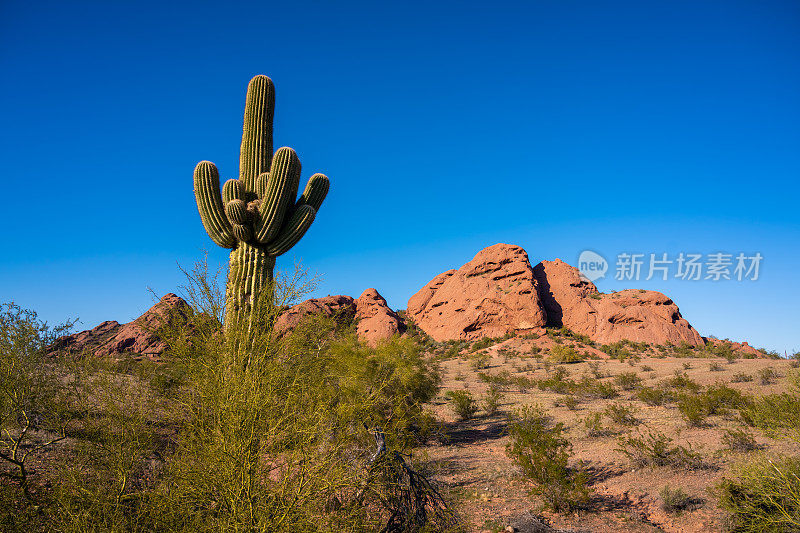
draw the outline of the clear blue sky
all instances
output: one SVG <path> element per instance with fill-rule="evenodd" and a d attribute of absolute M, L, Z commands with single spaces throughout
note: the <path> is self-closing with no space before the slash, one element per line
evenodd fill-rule
<path fill-rule="evenodd" d="M 575 265 L 582 249 L 594 249 L 613 261 L 617 253 L 760 253 L 764 256 L 759 281 L 599 280 L 601 291 L 633 287 L 663 291 L 677 302 L 684 316 L 702 333 L 742 340 L 782 352 L 800 349 L 800 223 L 797 216 L 800 168 L 800 4 L 794 1 L 591 2 L 587 1 L 364 3 L 332 2 L 32 2 L 0 1 L 0 154 L 3 159 L 0 223 L 0 301 L 14 300 L 53 322 L 77 316 L 86 328 L 106 319 L 130 320 L 151 305 L 148 285 L 161 294 L 175 290 L 182 280 L 175 263 L 190 264 L 207 248 L 213 261 L 226 262 L 228 254 L 207 239 L 192 194 L 192 168 L 202 158 L 216 162 L 224 178 L 236 177 L 245 86 L 254 73 L 269 74 L 277 88 L 275 141 L 298 150 L 306 177 L 318 170 L 332 177 L 332 190 L 310 232 L 278 265 L 289 267 L 297 259 L 325 278 L 316 294 L 358 294 L 375 286 L 395 308 L 405 308 L 408 298 L 436 274 L 466 262 L 481 248 L 501 241 L 524 246 L 534 262 L 559 257 Z"/>

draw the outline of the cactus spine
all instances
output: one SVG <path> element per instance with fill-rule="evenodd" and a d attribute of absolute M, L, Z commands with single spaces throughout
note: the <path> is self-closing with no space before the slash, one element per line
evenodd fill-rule
<path fill-rule="evenodd" d="M 268 76 L 257 75 L 248 83 L 241 148 L 239 178 L 226 181 L 221 191 L 217 167 L 209 161 L 200 161 L 194 171 L 194 191 L 201 220 L 210 238 L 219 246 L 231 249 L 226 294 L 226 326 L 248 319 L 256 298 L 263 297 L 262 291 L 271 289 L 276 257 L 288 251 L 299 241 L 311 225 L 329 189 L 329 180 L 324 174 L 315 174 L 310 178 L 302 195 L 296 200 L 302 167 L 295 151 L 287 147 L 280 148 L 273 154 L 274 85 Z"/>

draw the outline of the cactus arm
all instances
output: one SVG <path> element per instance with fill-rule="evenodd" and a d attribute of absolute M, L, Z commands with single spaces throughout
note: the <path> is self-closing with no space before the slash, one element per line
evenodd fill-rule
<path fill-rule="evenodd" d="M 245 192 L 241 181 L 234 179 L 230 179 L 224 183 L 222 190 L 222 196 L 223 204 L 226 205 L 231 201 L 235 199 L 245 201 Z"/>
<path fill-rule="evenodd" d="M 201 220 L 210 238 L 218 245 L 225 248 L 234 248 L 236 244 L 236 239 L 233 234 L 231 225 L 225 214 L 220 193 L 219 176 L 217 169 L 214 164 L 208 161 L 200 161 L 194 171 L 194 192 Z"/>
<path fill-rule="evenodd" d="M 303 193 L 296 204 L 295 209 L 299 208 L 302 205 L 309 205 L 318 212 L 329 190 L 330 182 L 328 177 L 320 173 L 315 173 L 309 180 Z"/>
<path fill-rule="evenodd" d="M 256 75 L 248 84 L 245 108 L 243 132 L 240 154 L 240 174 L 239 178 L 247 192 L 255 192 L 255 180 L 261 173 L 269 170 L 272 156 L 273 140 L 273 124 L 275 97 L 274 85 L 271 79 L 263 75 Z"/>
<path fill-rule="evenodd" d="M 266 246 L 266 252 L 272 257 L 281 255 L 293 247 L 304 235 L 313 222 L 316 215 L 316 210 L 309 205 L 302 205 L 293 213 L 284 226 L 277 238 Z"/>
<path fill-rule="evenodd" d="M 295 152 L 291 148 L 283 147 L 276 151 L 271 167 L 265 193 L 261 200 L 254 226 L 256 241 L 263 244 L 268 243 L 277 236 L 283 224 L 287 210 L 293 205 L 297 192 L 301 167 L 299 160 Z"/>

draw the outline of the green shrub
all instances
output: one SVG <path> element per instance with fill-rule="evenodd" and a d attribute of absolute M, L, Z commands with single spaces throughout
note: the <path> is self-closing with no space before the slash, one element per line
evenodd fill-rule
<path fill-rule="evenodd" d="M 617 450 L 627 457 L 636 468 L 666 466 L 678 468 L 695 469 L 702 469 L 705 465 L 698 453 L 692 449 L 677 445 L 672 445 L 673 440 L 662 433 L 657 431 L 650 431 L 646 434 L 640 433 L 636 436 L 626 436 L 620 437 Z"/>
<path fill-rule="evenodd" d="M 636 389 L 641 383 L 641 378 L 634 372 L 624 372 L 614 377 L 614 383 L 624 390 L 628 391 Z"/>
<path fill-rule="evenodd" d="M 680 488 L 671 489 L 669 485 L 665 485 L 660 491 L 659 493 L 662 500 L 662 510 L 669 513 L 676 513 L 688 509 L 693 503 L 692 499 Z"/>
<path fill-rule="evenodd" d="M 616 403 L 610 405 L 604 410 L 604 414 L 615 423 L 622 426 L 634 426 L 639 424 L 640 422 L 635 415 L 635 409 L 631 406 L 627 406 Z"/>
<path fill-rule="evenodd" d="M 760 449 L 763 447 L 758 444 L 752 434 L 742 429 L 727 429 L 722 437 L 722 441 L 729 450 L 737 452 L 748 452 Z"/>
<path fill-rule="evenodd" d="M 34 311 L 23 309 L 12 302 L 0 304 L 0 461 L 13 470 L 6 475 L 18 481 L 25 497 L 30 499 L 29 480 L 29 459 L 43 450 L 66 438 L 66 428 L 71 418 L 71 413 L 65 402 L 66 389 L 47 354 L 47 347 L 72 326 L 72 322 L 53 328 L 38 319 Z"/>
<path fill-rule="evenodd" d="M 660 406 L 675 400 L 674 394 L 669 391 L 661 389 L 657 389 L 650 387 L 643 387 L 637 391 L 637 398 L 643 402 L 652 406 Z"/>
<path fill-rule="evenodd" d="M 770 367 L 760 369 L 758 373 L 760 382 L 763 385 L 768 385 L 774 382 L 777 376 L 776 372 Z"/>
<path fill-rule="evenodd" d="M 540 407 L 528 406 L 514 413 L 509 422 L 510 441 L 507 446 L 506 453 L 522 470 L 524 476 L 537 484 L 532 491 L 534 495 L 542 497 L 546 506 L 556 511 L 571 511 L 588 501 L 587 475 L 582 468 L 569 468 L 568 463 L 571 454 L 572 446 L 563 435 L 564 429 L 563 423 L 551 425 L 548 418 Z"/>
<path fill-rule="evenodd" d="M 611 399 L 616 397 L 620 394 L 612 384 L 596 379 L 585 377 L 578 382 L 574 384 L 574 390 L 583 397 L 590 398 Z"/>
<path fill-rule="evenodd" d="M 446 397 L 450 401 L 454 411 L 461 420 L 467 420 L 472 418 L 478 410 L 478 405 L 470 392 L 465 390 L 451 390 L 446 393 Z"/>
<path fill-rule="evenodd" d="M 491 357 L 488 353 L 484 352 L 478 352 L 470 357 L 470 365 L 473 370 L 479 370 L 488 368 L 490 365 Z"/>
<path fill-rule="evenodd" d="M 795 532 L 800 530 L 800 458 L 794 457 L 771 458 L 762 457 L 734 468 L 731 478 L 724 478 L 719 488 L 721 506 L 730 513 L 732 521 L 732 531 L 746 533 Z"/>
<path fill-rule="evenodd" d="M 491 416 L 496 414 L 499 410 L 500 402 L 502 395 L 499 387 L 493 384 L 492 384 L 483 399 L 483 408 L 487 415 Z"/>
<path fill-rule="evenodd" d="M 733 375 L 730 381 L 734 383 L 747 382 L 753 382 L 753 376 L 742 372 L 738 372 Z"/>
<path fill-rule="evenodd" d="M 705 418 L 708 414 L 705 403 L 701 397 L 695 396 L 683 396 L 678 402 L 678 409 L 687 422 L 690 427 L 700 427 L 704 425 Z"/>
<path fill-rule="evenodd" d="M 723 367 L 718 363 L 717 362 L 713 362 L 709 364 L 709 371 L 716 372 L 718 372 L 723 371 Z"/>
<path fill-rule="evenodd" d="M 586 416 L 583 422 L 587 436 L 590 437 L 599 437 L 613 435 L 615 432 L 603 425 L 603 413 L 599 412 L 593 412 Z"/>
<path fill-rule="evenodd" d="M 550 350 L 550 359 L 557 363 L 577 363 L 583 361 L 583 356 L 576 352 L 576 351 L 572 346 L 555 345 Z"/>

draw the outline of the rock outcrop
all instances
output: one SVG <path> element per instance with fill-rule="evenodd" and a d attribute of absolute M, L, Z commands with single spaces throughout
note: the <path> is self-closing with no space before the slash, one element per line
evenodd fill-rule
<path fill-rule="evenodd" d="M 186 318 L 190 310 L 188 304 L 181 298 L 173 293 L 169 293 L 142 315 L 130 323 L 121 324 L 116 321 L 106 321 L 92 329 L 59 338 L 49 349 L 50 353 L 64 352 L 77 354 L 83 353 L 100 357 L 116 357 L 126 354 L 137 354 L 155 358 L 161 355 L 168 346 L 158 337 L 157 330 L 177 317 Z"/>
<path fill-rule="evenodd" d="M 275 330 L 278 334 L 283 335 L 292 330 L 297 326 L 304 317 L 314 314 L 322 314 L 329 317 L 334 316 L 345 321 L 350 321 L 355 317 L 356 311 L 356 306 L 355 301 L 352 297 L 343 295 L 335 295 L 321 298 L 310 299 L 302 302 L 291 307 L 282 313 L 277 319 L 275 325 Z"/>
<path fill-rule="evenodd" d="M 356 306 L 357 331 L 358 337 L 369 345 L 374 347 L 380 341 L 391 337 L 396 334 L 402 334 L 406 329 L 403 321 L 393 310 L 389 308 L 385 299 L 373 287 L 365 290 L 355 302 Z"/>
<path fill-rule="evenodd" d="M 474 339 L 500 336 L 510 331 L 522 331 L 541 327 L 546 324 L 546 314 L 539 298 L 538 285 L 526 252 L 521 247 L 505 244 L 497 244 L 481 251 L 469 262 L 457 270 L 451 270 L 437 276 L 410 298 L 407 309 L 408 316 L 424 331 L 437 341 L 456 339 Z"/>
<path fill-rule="evenodd" d="M 601 294 L 594 284 L 581 278 L 578 269 L 557 259 L 553 261 L 543 261 L 535 266 L 533 270 L 538 282 L 540 297 L 547 312 L 549 325 L 566 327 L 575 332 L 586 335 L 596 342 L 607 344 L 625 339 L 633 341 L 658 344 L 686 342 L 691 345 L 703 345 L 704 341 L 695 329 L 682 317 L 676 304 L 661 292 L 642 290 L 626 290 L 610 294 Z"/>
<path fill-rule="evenodd" d="M 305 316 L 316 314 L 322 314 L 326 316 L 334 316 L 343 322 L 357 321 L 356 330 L 359 338 L 374 347 L 379 341 L 405 331 L 405 325 L 401 318 L 392 310 L 388 306 L 385 299 L 373 287 L 364 291 L 362 295 L 357 299 L 344 295 L 330 296 L 307 300 L 289 308 L 277 318 L 275 329 L 281 336 L 295 328 Z"/>

